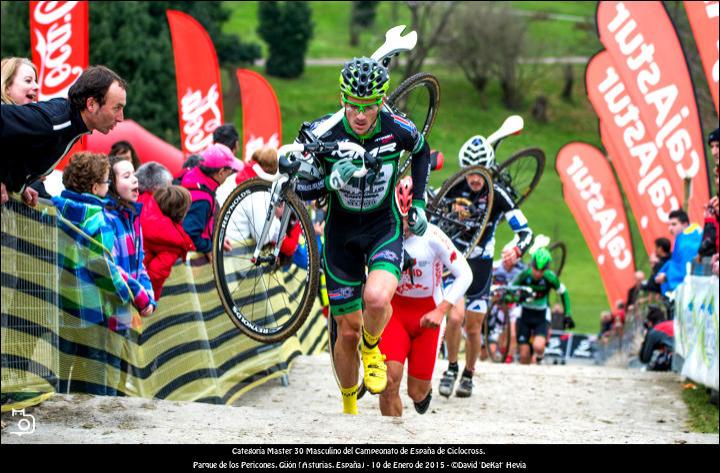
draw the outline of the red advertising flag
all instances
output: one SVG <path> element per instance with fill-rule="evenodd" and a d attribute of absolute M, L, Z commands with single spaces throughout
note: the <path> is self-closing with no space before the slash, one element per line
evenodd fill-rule
<path fill-rule="evenodd" d="M 32 59 L 38 70 L 39 95 L 38 100 L 43 101 L 58 97 L 67 97 L 68 89 L 89 65 L 88 1 L 31 1 L 29 4 Z"/>
<path fill-rule="evenodd" d="M 279 148 L 282 142 L 282 129 L 281 114 L 277 98 L 272 87 L 263 76 L 253 71 L 245 69 L 237 69 L 236 73 L 239 84 L 243 117 L 243 157 L 245 162 L 249 161 L 254 151 L 258 148 L 265 145 Z"/>
<path fill-rule="evenodd" d="M 566 203 L 571 211 L 598 266 L 610 307 L 614 307 L 617 300 L 624 300 L 628 289 L 634 284 L 634 274 L 635 268 L 630 233 L 621 195 L 609 164 L 600 151 L 588 144 L 575 142 L 566 145 L 559 151 L 556 162 L 556 169 L 563 185 L 563 193 Z"/>
<path fill-rule="evenodd" d="M 669 160 L 666 148 L 657 148 L 644 123 L 639 116 L 639 108 L 631 98 L 607 51 L 601 51 L 592 58 L 588 64 L 585 77 L 588 96 L 600 120 L 601 138 L 627 197 L 631 209 L 637 220 L 646 251 L 650 254 L 654 252 L 654 240 L 668 233 L 668 213 L 681 207 L 683 198 L 683 183 L 675 173 L 662 166 L 664 154 L 665 161 Z"/>
<path fill-rule="evenodd" d="M 183 12 L 168 10 L 167 14 L 172 40 L 175 65 L 178 100 L 178 108 L 182 147 L 185 154 L 197 154 L 212 143 L 212 132 L 223 123 L 222 91 L 219 67 L 215 49 L 210 37 L 204 28 L 194 19 Z"/>
<path fill-rule="evenodd" d="M 635 105 L 639 108 L 639 115 L 657 149 L 667 149 L 667 154 L 659 154 L 664 169 L 676 173 L 680 179 L 691 178 L 692 182 L 688 208 L 691 220 L 698 222 L 703 221 L 704 207 L 709 198 L 709 187 L 705 148 L 692 82 L 681 46 L 671 21 L 661 2 L 653 1 L 641 2 L 600 1 L 597 11 L 597 21 L 600 39 L 610 55 L 618 73 Z"/>
<path fill-rule="evenodd" d="M 89 65 L 89 50 L 88 1 L 30 1 L 29 5 L 32 60 L 38 70 L 39 102 L 58 97 L 67 97 L 69 88 Z M 56 168 L 61 171 L 69 159 L 74 153 L 85 149 L 85 139 L 76 142 Z"/>
<path fill-rule="evenodd" d="M 719 95 L 719 74 L 720 29 L 718 27 L 718 18 L 720 14 L 720 3 L 716 1 L 683 1 L 700 55 L 706 77 L 714 102 L 716 113 L 720 114 Z"/>

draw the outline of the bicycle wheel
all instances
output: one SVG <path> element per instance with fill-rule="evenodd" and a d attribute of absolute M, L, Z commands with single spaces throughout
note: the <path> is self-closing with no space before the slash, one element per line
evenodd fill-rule
<path fill-rule="evenodd" d="M 319 256 L 313 227 L 304 205 L 294 192 L 286 191 L 281 198 L 289 209 L 291 222 L 297 222 L 301 229 L 300 243 L 305 243 L 307 250 L 305 266 L 292 263 L 289 257 L 269 258 L 274 249 L 273 239 L 263 246 L 257 264 L 253 259 L 253 254 L 270 205 L 270 183 L 257 177 L 241 183 L 227 198 L 216 220 L 213 242 L 213 267 L 215 283 L 226 312 L 234 324 L 245 334 L 255 340 L 266 343 L 282 341 L 295 333 L 305 321 L 315 301 L 319 280 Z M 231 251 L 223 251 L 223 243 L 227 237 L 233 246 Z M 275 225 L 275 233 L 279 231 L 279 224 Z"/>
<path fill-rule="evenodd" d="M 512 193 L 513 200 L 518 207 L 526 200 L 538 184 L 544 170 L 545 162 L 545 156 L 543 151 L 537 148 L 527 148 L 516 153 L 497 167 L 493 174 L 493 179 L 499 184 Z"/>
<path fill-rule="evenodd" d="M 468 258 L 481 238 L 487 225 L 493 204 L 494 194 L 492 179 L 487 169 L 481 166 L 472 166 L 461 170 L 446 180 L 427 209 L 430 222 L 438 226 L 453 242 L 462 241 L 468 243 L 462 254 Z M 475 212 L 465 215 L 461 212 L 454 209 L 455 199 L 447 196 L 454 187 L 463 183 L 469 174 L 479 174 L 483 180 L 483 187 L 488 190 L 482 207 L 477 208 Z"/>
<path fill-rule="evenodd" d="M 567 255 L 567 248 L 564 242 L 558 241 L 550 245 L 548 249 L 552 256 L 552 261 L 550 265 L 551 270 L 559 277 L 563 270 Z"/>
<path fill-rule="evenodd" d="M 330 314 L 327 321 L 328 334 L 331 365 L 338 387 L 341 387 L 337 374 L 334 359 L 334 349 L 337 338 L 337 324 L 334 317 Z M 363 376 L 360 376 L 359 385 L 357 396 L 357 399 L 361 399 L 365 394 L 367 390 L 364 384 Z M 361 356 L 358 349 L 358 355 L 359 365 L 362 366 Z"/>
<path fill-rule="evenodd" d="M 439 105 L 440 95 L 440 88 L 438 79 L 434 75 L 427 73 L 417 73 L 401 83 L 387 98 L 387 104 L 394 113 L 408 119 L 413 122 L 426 139 L 435 121 Z M 410 153 L 402 152 L 398 167 L 398 178 L 402 177 L 410 167 Z"/>
<path fill-rule="evenodd" d="M 483 320 L 482 333 L 485 346 L 489 357 L 493 362 L 500 363 L 504 362 L 509 350 L 511 334 L 509 320 L 509 314 L 505 314 L 502 324 L 502 328 L 497 338 L 494 337 L 490 327 L 489 320 L 494 310 L 501 310 L 502 308 L 493 303 L 489 308 L 487 313 Z M 494 351 L 490 348 L 492 344 L 497 346 Z"/>

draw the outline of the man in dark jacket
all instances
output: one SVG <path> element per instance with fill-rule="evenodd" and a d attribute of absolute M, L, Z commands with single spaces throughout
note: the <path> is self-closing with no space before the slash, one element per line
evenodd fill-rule
<path fill-rule="evenodd" d="M 69 89 L 68 98 L 56 98 L 48 101 L 21 105 L 2 104 L 0 119 L 0 147 L 3 151 L 0 170 L 0 180 L 2 184 L 2 202 L 7 201 L 7 192 L 21 192 L 25 187 L 51 172 L 80 137 L 96 130 L 106 135 L 119 122 L 123 120 L 123 112 L 126 102 L 127 83 L 113 71 L 103 66 L 90 66 Z"/>

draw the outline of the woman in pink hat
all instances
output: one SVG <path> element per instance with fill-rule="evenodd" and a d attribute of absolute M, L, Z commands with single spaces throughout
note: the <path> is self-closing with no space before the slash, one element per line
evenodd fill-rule
<path fill-rule="evenodd" d="M 189 190 L 192 198 L 192 203 L 183 223 L 183 228 L 193 241 L 196 251 L 204 253 L 211 259 L 212 241 L 212 234 L 215 216 L 219 208 L 215 195 L 217 188 L 224 183 L 229 176 L 242 169 L 242 164 L 235 157 L 227 146 L 220 144 L 213 144 L 200 154 L 202 158 L 199 164 L 184 175 L 182 180 L 181 185 Z M 226 238 L 225 249 L 230 251 L 230 245 Z"/>

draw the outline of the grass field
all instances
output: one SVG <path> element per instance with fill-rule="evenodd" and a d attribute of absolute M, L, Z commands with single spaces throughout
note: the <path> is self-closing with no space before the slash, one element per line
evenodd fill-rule
<path fill-rule="evenodd" d="M 314 36 L 310 43 L 307 58 L 343 58 L 369 54 L 382 43 L 385 31 L 391 27 L 400 24 L 410 25 L 409 11 L 399 2 L 381 2 L 378 8 L 374 27 L 361 33 L 359 47 L 349 47 L 349 34 L 350 2 L 334 1 L 325 2 L 309 2 L 313 12 Z M 594 34 L 578 28 L 573 21 L 551 21 L 540 20 L 530 22 L 529 34 L 533 44 L 542 46 L 541 56 L 574 55 L 592 55 L 599 47 L 599 42 Z M 266 45 L 257 34 L 257 2 L 226 2 L 227 9 L 233 13 L 222 29 L 225 33 L 237 33 L 243 41 L 251 41 L 260 44 L 265 55 L 267 50 Z M 596 2 L 511 2 L 514 9 L 534 11 L 541 10 L 548 12 L 575 15 L 590 19 L 594 16 Z"/>

